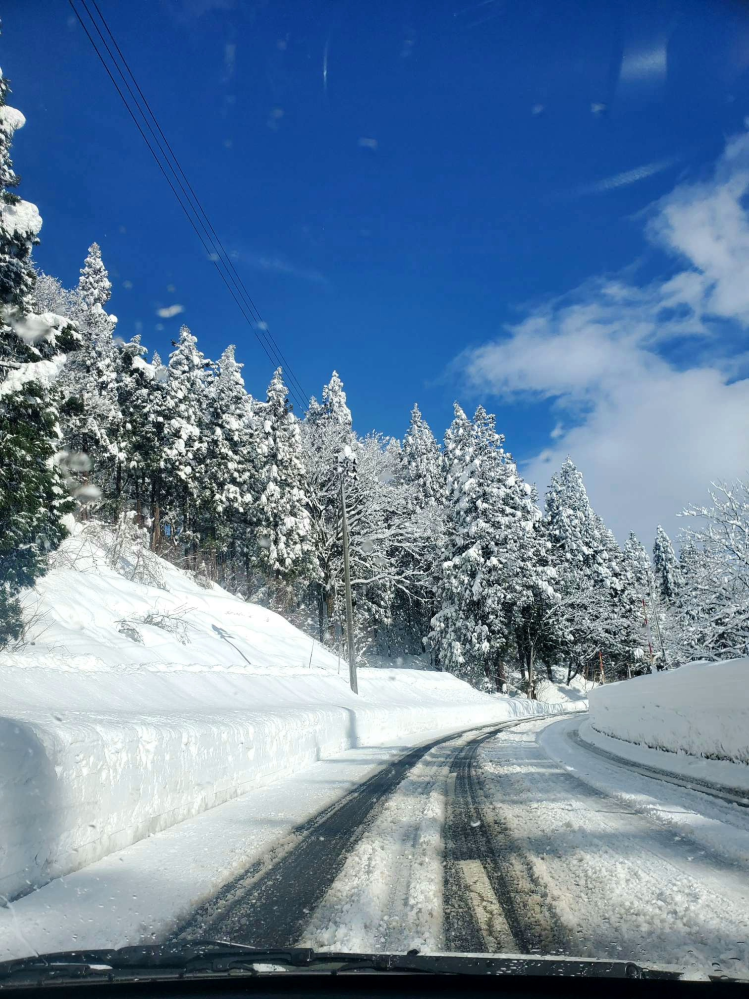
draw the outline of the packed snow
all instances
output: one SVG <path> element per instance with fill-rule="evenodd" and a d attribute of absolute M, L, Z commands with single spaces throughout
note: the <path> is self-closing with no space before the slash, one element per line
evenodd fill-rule
<path fill-rule="evenodd" d="M 712 663 L 691 663 L 676 670 L 641 676 L 632 680 L 601 686 L 590 692 L 590 733 L 603 747 L 621 755 L 630 755 L 636 749 L 639 761 L 720 783 L 743 787 L 749 784 L 749 658 Z"/>
<path fill-rule="evenodd" d="M 350 691 L 347 664 L 275 613 L 205 583 L 144 551 L 119 549 L 116 537 L 96 524 L 80 527 L 55 555 L 52 569 L 25 597 L 25 610 L 33 622 L 26 646 L 0 655 L 0 674 L 4 695 L 0 767 L 5 803 L 0 822 L 0 835 L 5 847 L 0 868 L 0 893 L 11 899 L 267 782 L 354 746 L 410 745 L 425 733 L 446 732 L 567 707 L 486 696 L 449 674 L 418 670 L 361 669 L 358 697 Z"/>
<path fill-rule="evenodd" d="M 499 824 L 526 855 L 536 885 L 527 889 L 543 896 L 545 909 L 553 911 L 568 936 L 570 949 L 577 954 L 677 965 L 701 973 L 747 974 L 749 970 L 749 867 L 749 817 L 744 809 L 640 775 L 600 759 L 569 740 L 566 734 L 577 726 L 577 719 L 535 721 L 502 733 L 479 752 Z"/>

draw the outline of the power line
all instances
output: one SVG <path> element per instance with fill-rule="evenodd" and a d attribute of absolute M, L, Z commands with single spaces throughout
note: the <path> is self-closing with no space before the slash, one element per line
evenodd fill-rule
<path fill-rule="evenodd" d="M 267 326 L 263 321 L 257 308 L 234 265 L 230 255 L 226 251 L 203 206 L 180 164 L 149 103 L 137 81 L 109 26 L 96 1 L 90 0 L 113 44 L 164 144 L 176 168 L 174 172 L 177 179 L 182 178 L 198 210 L 199 215 L 203 219 L 220 250 L 225 264 L 232 273 L 233 283 L 243 292 L 243 296 L 251 310 L 257 323 L 264 331 L 272 343 L 275 350 L 290 378 L 304 400 L 308 398 L 294 372 Z M 168 164 L 168 157 L 161 146 L 162 152 Z M 147 125 L 149 120 L 140 108 Z M 180 187 L 186 195 L 185 189 L 180 182 Z M 81 1 L 86 9 L 86 0 Z"/>
<path fill-rule="evenodd" d="M 241 279 L 233 277 L 227 265 L 232 263 L 222 246 L 223 256 L 218 250 L 206 224 L 210 221 L 200 213 L 191 202 L 183 183 L 168 159 L 148 118 L 138 102 L 126 76 L 114 56 L 84 0 L 82 4 L 110 58 L 114 67 L 125 85 L 135 107 L 152 137 L 153 145 L 143 130 L 131 106 L 111 72 L 109 66 L 77 11 L 73 8 L 90 41 L 151 153 L 165 177 L 177 200 L 226 286 L 272 364 L 283 366 L 286 362 L 256 308 L 250 308 L 247 315 L 246 303 L 241 302 L 242 294 Z M 290 393 L 303 410 L 305 403 L 305 396 L 301 388 L 296 390 L 293 382 L 289 386 Z M 182 192 L 182 198 L 176 190 L 172 177 Z M 195 218 L 203 231 L 202 236 L 195 222 Z M 173 176 L 168 176 L 164 165 Z M 114 36 L 109 33 L 115 43 Z M 159 155 L 164 157 L 163 163 Z M 133 83 L 137 86 L 134 76 Z"/>
<path fill-rule="evenodd" d="M 139 104 L 125 74 L 115 58 L 97 23 L 86 4 L 86 0 L 80 1 L 130 96 L 135 107 L 152 137 L 151 141 L 113 74 L 107 61 L 72 0 L 68 0 L 71 7 L 140 134 L 210 259 L 271 363 L 276 366 L 283 366 L 290 379 L 289 392 L 303 411 L 308 398 L 257 309 L 187 178 L 126 62 L 95 1 L 94 6 L 150 114 L 155 126 L 169 150 L 177 168 L 172 165 L 143 109 Z M 189 189 L 198 208 L 190 200 L 185 184 Z"/>

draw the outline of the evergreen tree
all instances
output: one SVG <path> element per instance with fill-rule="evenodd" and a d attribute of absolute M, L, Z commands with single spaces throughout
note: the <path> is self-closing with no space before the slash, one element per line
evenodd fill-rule
<path fill-rule="evenodd" d="M 343 384 L 337 372 L 333 371 L 330 382 L 323 388 L 323 402 L 322 407 L 327 418 L 334 423 L 350 428 L 352 424 L 352 416 L 347 404 L 346 394 L 343 390 Z"/>
<path fill-rule="evenodd" d="M 109 280 L 107 271 L 103 263 L 99 245 L 95 242 L 89 247 L 88 254 L 80 273 L 78 288 L 81 298 L 87 308 L 102 308 L 110 298 L 112 285 Z"/>
<path fill-rule="evenodd" d="M 179 535 L 196 568 L 198 557 L 197 552 L 196 515 L 204 499 L 205 487 L 200 471 L 204 463 L 207 447 L 205 424 L 207 405 L 209 363 L 198 348 L 196 337 L 183 325 L 168 364 L 168 372 L 163 391 L 163 436 L 161 446 L 161 500 L 166 508 L 165 513 L 173 535 Z"/>
<path fill-rule="evenodd" d="M 658 524 L 653 550 L 653 561 L 657 586 L 660 597 L 667 604 L 673 603 L 677 598 L 680 582 L 679 564 L 671 541 L 664 529 Z"/>
<path fill-rule="evenodd" d="M 299 578 L 309 579 L 314 576 L 305 468 L 299 423 L 291 411 L 287 400 L 288 392 L 278 368 L 268 388 L 267 400 L 260 410 L 258 442 L 260 496 L 257 507 L 257 529 L 261 547 L 261 562 L 277 586 Z"/>
<path fill-rule="evenodd" d="M 242 375 L 242 365 L 235 360 L 235 346 L 228 346 L 218 362 L 218 373 L 211 384 L 208 399 L 207 459 L 203 470 L 211 493 L 210 504 L 218 516 L 248 514 L 256 499 L 257 480 L 256 454 L 257 442 L 251 397 L 246 392 Z"/>
<path fill-rule="evenodd" d="M 107 499 L 112 499 L 117 463 L 118 441 L 122 434 L 122 414 L 119 406 L 117 380 L 118 366 L 117 347 L 113 338 L 116 319 L 105 312 L 102 306 L 109 296 L 109 285 L 97 244 L 92 244 L 78 289 L 66 293 L 62 301 L 69 300 L 80 338 L 79 348 L 69 356 L 60 379 L 60 387 L 65 399 L 62 411 L 62 428 L 65 445 L 69 451 L 86 455 L 90 471 L 83 476 L 87 480 L 91 477 L 96 481 Z"/>
<path fill-rule="evenodd" d="M 359 447 L 352 427 L 352 418 L 340 378 L 334 371 L 330 382 L 324 387 L 320 404 L 313 396 L 301 428 L 307 481 L 310 522 L 310 541 L 316 566 L 318 626 L 319 640 L 332 644 L 335 638 L 336 602 L 340 595 L 342 575 L 342 547 L 340 512 L 340 491 L 342 474 L 346 479 L 346 487 L 349 493 L 347 505 L 351 506 L 355 493 L 354 463 L 346 462 L 342 465 L 340 458 L 347 450 L 353 456 Z"/>
<path fill-rule="evenodd" d="M 410 425 L 403 442 L 403 479 L 412 486 L 413 502 L 421 508 L 444 504 L 446 497 L 445 466 L 440 448 L 416 404 L 411 413 Z"/>
<path fill-rule="evenodd" d="M 633 532 L 630 532 L 623 551 L 628 570 L 639 598 L 649 602 L 655 591 L 655 580 L 651 561 L 645 548 Z"/>
<path fill-rule="evenodd" d="M 431 639 L 438 652 L 440 665 L 476 684 L 499 688 L 507 681 L 506 663 L 513 638 L 526 669 L 531 668 L 526 680 L 531 684 L 536 638 L 530 609 L 541 592 L 553 598 L 547 567 L 543 565 L 544 540 L 537 526 L 540 518 L 531 487 L 523 482 L 510 455 L 503 450 L 504 437 L 496 431 L 495 418 L 479 407 L 472 422 L 456 404 L 455 417 L 445 439 L 448 499 L 448 557 L 444 565 L 440 589 L 440 609 L 434 618 Z"/>
<path fill-rule="evenodd" d="M 42 222 L 35 206 L 21 200 L 9 190 L 19 182 L 13 170 L 9 152 L 14 131 L 25 123 L 22 114 L 6 105 L 9 88 L 7 78 L 0 76 L 0 647 L 21 636 L 23 625 L 17 594 L 46 572 L 48 553 L 57 547 L 67 534 L 62 517 L 74 509 L 54 457 L 59 448 L 58 410 L 54 382 L 65 352 L 77 344 L 75 331 L 63 318 L 48 313 L 35 315 L 31 310 L 35 276 L 30 258 Z"/>
<path fill-rule="evenodd" d="M 146 362 L 147 351 L 141 342 L 140 334 L 116 349 L 115 358 L 118 425 L 111 438 L 111 451 L 116 464 L 114 479 L 110 491 L 112 508 L 116 515 L 133 504 L 139 526 L 145 525 L 146 511 L 150 506 L 152 522 L 152 546 L 157 550 L 160 534 L 164 450 L 167 440 L 165 416 L 166 378 L 158 378 L 153 366 Z M 166 479 L 175 488 L 166 490 L 167 497 L 172 498 L 181 483 Z"/>
<path fill-rule="evenodd" d="M 235 348 L 231 345 L 223 352 L 217 366 L 217 373 L 210 384 L 207 401 L 206 430 L 206 457 L 202 470 L 202 477 L 205 482 L 204 511 L 212 554 L 219 560 L 216 570 L 222 581 L 226 582 L 225 555 L 231 547 L 235 556 L 242 554 L 248 557 L 254 548 L 248 529 L 254 505 L 257 501 L 259 491 L 258 472 L 258 436 L 253 411 L 253 401 L 246 391 L 242 375 L 242 365 L 235 360 Z"/>
<path fill-rule="evenodd" d="M 569 677 L 581 672 L 598 674 L 601 661 L 610 675 L 625 675 L 641 657 L 638 628 L 639 624 L 635 576 L 630 574 L 628 562 L 612 534 L 593 510 L 580 472 L 568 456 L 559 472 L 552 477 L 545 501 L 545 520 L 561 599 L 556 611 L 557 623 L 556 645 L 558 661 L 566 665 Z"/>

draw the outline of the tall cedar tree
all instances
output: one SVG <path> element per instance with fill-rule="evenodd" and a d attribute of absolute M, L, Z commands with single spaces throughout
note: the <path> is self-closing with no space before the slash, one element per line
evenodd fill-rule
<path fill-rule="evenodd" d="M 61 517 L 73 510 L 73 501 L 67 496 L 61 472 L 53 460 L 59 449 L 58 412 L 54 381 L 65 352 L 78 345 L 75 331 L 63 318 L 47 313 L 35 316 L 31 310 L 35 276 L 30 257 L 42 222 L 35 206 L 20 199 L 11 189 L 18 184 L 9 153 L 14 132 L 24 124 L 23 114 L 8 106 L 9 81 L 0 77 L 0 647 L 20 637 L 24 626 L 17 594 L 46 572 L 48 555 L 68 534 Z"/>

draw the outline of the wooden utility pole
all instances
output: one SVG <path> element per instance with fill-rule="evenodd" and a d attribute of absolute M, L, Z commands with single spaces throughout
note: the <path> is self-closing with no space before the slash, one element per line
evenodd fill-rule
<path fill-rule="evenodd" d="M 352 599 L 350 576 L 349 551 L 349 539 L 347 517 L 344 484 L 342 477 L 341 485 L 342 529 L 344 567 L 344 576 L 347 630 L 347 642 L 349 662 L 350 685 L 353 692 L 358 694 L 358 686 L 355 656 Z"/>
<path fill-rule="evenodd" d="M 661 632 L 659 620 L 658 608 L 654 598 L 651 595 L 651 599 L 653 603 L 654 615 L 653 615 L 662 655 L 662 664 L 661 669 L 666 669 L 668 665 L 666 655 L 665 648 Z"/>
<path fill-rule="evenodd" d="M 644 624 L 648 643 L 648 647 L 650 658 L 650 665 L 651 673 L 654 673 L 654 654 L 648 616 L 646 601 L 642 598 L 643 613 L 644 619 Z"/>

